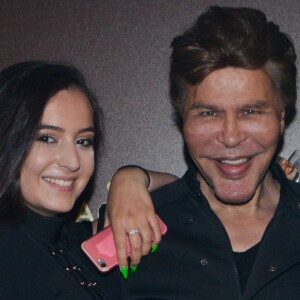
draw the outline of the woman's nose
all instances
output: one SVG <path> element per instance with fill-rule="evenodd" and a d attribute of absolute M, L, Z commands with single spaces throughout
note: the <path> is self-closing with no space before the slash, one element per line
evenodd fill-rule
<path fill-rule="evenodd" d="M 67 143 L 62 146 L 58 155 L 58 157 L 57 161 L 59 166 L 62 167 L 66 168 L 73 172 L 77 171 L 80 167 L 80 162 L 77 148 L 75 144 L 73 143 Z"/>

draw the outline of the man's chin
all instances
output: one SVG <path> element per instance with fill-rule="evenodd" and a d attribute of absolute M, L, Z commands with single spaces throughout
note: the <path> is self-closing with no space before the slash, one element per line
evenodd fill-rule
<path fill-rule="evenodd" d="M 217 200 L 224 204 L 229 205 L 243 205 L 248 203 L 253 198 L 254 194 L 254 193 L 241 194 L 237 195 L 231 194 L 231 196 L 229 192 L 228 194 L 226 193 L 225 195 L 221 193 L 215 193 L 215 198 L 216 196 Z M 235 196 L 232 196 L 233 195 Z"/>

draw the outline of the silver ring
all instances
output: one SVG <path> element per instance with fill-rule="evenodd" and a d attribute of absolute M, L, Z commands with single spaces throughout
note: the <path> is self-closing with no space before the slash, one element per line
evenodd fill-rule
<path fill-rule="evenodd" d="M 141 234 L 141 231 L 137 228 L 135 228 L 127 232 L 129 236 L 130 235 L 137 234 Z"/>

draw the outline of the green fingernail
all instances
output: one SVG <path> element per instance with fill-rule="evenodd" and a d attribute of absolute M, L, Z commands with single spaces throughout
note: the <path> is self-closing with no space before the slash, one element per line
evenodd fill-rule
<path fill-rule="evenodd" d="M 151 253 L 153 253 L 157 250 L 158 246 L 157 244 L 154 244 L 151 249 Z"/>
<path fill-rule="evenodd" d="M 120 269 L 121 272 L 124 279 L 127 280 L 128 276 L 128 268 L 126 266 L 122 266 Z"/>
<path fill-rule="evenodd" d="M 132 272 L 135 272 L 137 270 L 137 266 L 130 266 Z"/>

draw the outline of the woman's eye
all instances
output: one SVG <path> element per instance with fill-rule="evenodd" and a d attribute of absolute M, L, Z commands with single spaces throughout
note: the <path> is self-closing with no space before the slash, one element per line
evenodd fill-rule
<path fill-rule="evenodd" d="M 37 141 L 44 143 L 49 144 L 55 143 L 56 141 L 53 137 L 47 134 L 45 134 L 37 137 Z"/>
<path fill-rule="evenodd" d="M 80 138 L 82 139 L 78 139 L 76 142 L 76 144 L 80 145 L 84 147 L 89 147 L 93 145 L 93 140 L 89 138 Z"/>

